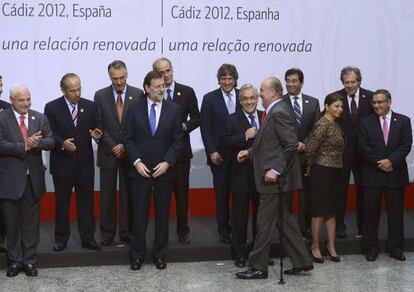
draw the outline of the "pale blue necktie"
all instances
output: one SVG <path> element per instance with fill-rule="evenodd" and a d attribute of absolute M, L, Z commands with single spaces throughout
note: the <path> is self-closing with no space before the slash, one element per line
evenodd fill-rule
<path fill-rule="evenodd" d="M 228 97 L 227 104 L 228 113 L 231 114 L 235 112 L 235 106 L 234 102 L 232 98 L 232 94 L 230 93 L 228 93 L 227 96 Z"/>
<path fill-rule="evenodd" d="M 298 102 L 298 98 L 296 95 L 294 98 L 294 109 L 296 125 L 299 127 L 301 126 L 302 119 L 302 115 L 300 107 Z"/>
<path fill-rule="evenodd" d="M 255 116 L 252 114 L 250 114 L 249 117 L 251 121 L 251 126 L 257 129 L 258 131 L 258 126 L 255 120 Z"/>
<path fill-rule="evenodd" d="M 154 135 L 156 130 L 156 113 L 155 109 L 156 103 L 153 103 L 151 106 L 149 121 L 150 121 L 150 126 L 152 135 Z"/>

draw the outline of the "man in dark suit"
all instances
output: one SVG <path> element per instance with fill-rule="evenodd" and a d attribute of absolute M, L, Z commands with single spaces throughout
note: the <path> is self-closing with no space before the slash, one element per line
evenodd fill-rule
<path fill-rule="evenodd" d="M 6 230 L 5 227 L 2 209 L 0 207 L 0 251 L 1 253 L 5 253 L 7 252 L 7 248 L 4 243 L 5 243 Z M 0 112 L 10 107 L 10 105 L 9 103 L 2 100 L 0 100 Z M 0 78 L 0 97 L 3 91 L 3 80 L 1 75 Z"/>
<path fill-rule="evenodd" d="M 260 127 L 263 112 L 257 110 L 258 98 L 257 90 L 250 84 L 246 84 L 240 88 L 240 103 L 243 111 L 236 112 L 228 116 L 226 122 L 225 133 L 221 140 L 223 147 L 232 151 L 231 174 L 231 181 L 230 186 L 232 193 L 232 214 L 231 218 L 232 236 L 232 250 L 234 254 L 235 265 L 240 268 L 245 267 L 249 250 L 247 244 L 248 215 L 249 211 L 249 203 L 251 200 L 253 209 L 252 220 L 253 243 L 256 233 L 256 228 L 257 210 L 259 199 L 254 180 L 253 166 L 249 160 L 239 163 L 237 160 L 237 155 L 240 151 L 251 147 Z"/>
<path fill-rule="evenodd" d="M 82 247 L 94 250 L 100 250 L 101 246 L 94 239 L 95 223 L 93 211 L 94 177 L 94 160 L 91 140 L 99 141 L 102 135 L 97 106 L 93 102 L 81 97 L 81 81 L 75 73 L 67 73 L 62 78 L 60 84 L 63 96 L 46 104 L 45 113 L 49 120 L 56 144 L 50 155 L 50 172 L 52 174 L 55 190 L 56 204 L 55 237 L 54 251 L 64 251 L 70 236 L 69 215 L 70 200 L 73 187 L 76 193 L 77 215 L 77 221 Z"/>
<path fill-rule="evenodd" d="M 361 121 L 359 136 L 360 149 L 364 159 L 362 183 L 364 190 L 364 236 L 367 261 L 375 261 L 378 254 L 378 229 L 381 212 L 381 198 L 384 193 L 387 208 L 388 228 L 387 250 L 394 259 L 401 261 L 406 261 L 403 253 L 404 235 L 404 204 L 405 186 L 409 183 L 409 179 L 406 158 L 412 148 L 412 129 L 410 120 L 407 116 L 391 111 L 391 94 L 386 89 L 381 89 L 374 92 L 372 103 L 375 113 L 367 117 Z"/>
<path fill-rule="evenodd" d="M 341 90 L 337 91 L 343 98 L 344 102 L 342 115 L 337 120 L 345 137 L 346 145 L 343 154 L 343 165 L 339 188 L 338 189 L 340 200 L 340 205 L 336 220 L 336 236 L 342 238 L 346 238 L 346 226 L 344 222 L 348 189 L 351 171 L 352 170 L 356 192 L 358 236 L 362 236 L 363 232 L 363 190 L 361 186 L 362 166 L 362 159 L 358 147 L 358 136 L 360 120 L 374 112 L 371 105 L 372 97 L 372 92 L 360 87 L 362 79 L 361 73 L 359 69 L 355 67 L 346 67 L 342 69 L 340 78 L 344 88 Z"/>
<path fill-rule="evenodd" d="M 23 269 L 27 276 L 37 276 L 36 260 L 37 248 L 39 240 L 40 198 L 46 190 L 44 175 L 45 169 L 42 159 L 42 150 L 51 150 L 54 146 L 53 136 L 46 116 L 30 109 L 31 103 L 31 95 L 26 85 L 16 85 L 10 89 L 10 99 L 12 107 L 0 112 L 0 195 L 7 233 L 8 259 L 8 267 L 6 275 L 10 277 L 17 276 Z"/>
<path fill-rule="evenodd" d="M 170 60 L 166 58 L 159 58 L 153 64 L 153 70 L 162 74 L 165 82 L 164 95 L 164 99 L 171 101 L 181 106 L 182 127 L 183 137 L 183 143 L 178 161 L 176 166 L 177 174 L 174 180 L 173 188 L 175 196 L 177 220 L 177 232 L 180 242 L 186 244 L 190 243 L 188 220 L 188 199 L 189 187 L 190 161 L 193 156 L 190 141 L 190 132 L 199 127 L 199 115 L 198 102 L 194 91 L 191 87 L 175 82 L 173 74 L 173 68 Z"/>
<path fill-rule="evenodd" d="M 297 224 L 288 208 L 289 196 L 292 190 L 302 188 L 301 172 L 297 154 L 298 144 L 294 123 L 291 117 L 287 103 L 282 101 L 283 88 L 280 81 L 275 77 L 269 77 L 262 82 L 260 89 L 263 106 L 266 110 L 266 118 L 251 148 L 247 150 L 240 151 L 237 158 L 240 162 L 250 157 L 253 162 L 255 181 L 260 200 L 257 218 L 257 233 L 253 248 L 248 261 L 251 268 L 247 271 L 236 273 L 237 277 L 243 279 L 266 279 L 268 275 L 269 254 L 273 235 L 276 228 L 280 228 L 279 216 L 282 216 L 283 227 L 282 236 L 282 243 L 283 249 L 292 261 L 292 268 L 283 272 L 292 276 L 313 269 L 312 261 L 302 238 Z"/>
<path fill-rule="evenodd" d="M 313 126 L 320 116 L 320 109 L 318 99 L 302 93 L 302 90 L 304 82 L 304 74 L 300 69 L 292 68 L 286 71 L 285 76 L 286 88 L 288 93 L 283 96 L 283 100 L 287 102 L 295 127 L 299 144 L 298 149 L 299 159 L 302 171 L 302 175 L 303 189 L 298 190 L 299 206 L 298 220 L 300 229 L 303 237 L 310 239 L 311 216 L 310 212 L 311 208 L 310 197 L 310 189 L 309 178 L 303 174 L 306 172 L 306 164 L 304 151 L 309 140 L 309 136 L 313 128 Z M 292 205 L 292 197 L 290 205 Z"/>
<path fill-rule="evenodd" d="M 119 235 L 120 241 L 130 244 L 130 238 L 132 215 L 132 210 L 130 200 L 130 192 L 129 167 L 128 160 L 125 154 L 125 148 L 122 139 L 122 130 L 124 126 L 125 115 L 127 110 L 131 103 L 139 99 L 143 94 L 142 90 L 127 84 L 128 71 L 125 63 L 120 60 L 116 60 L 108 65 L 108 72 L 112 85 L 95 92 L 94 100 L 97 105 L 103 129 L 103 134 L 102 139 L 98 145 L 97 165 L 100 169 L 100 218 L 101 244 L 105 246 L 112 244 L 116 234 L 117 224 L 117 212 L 119 215 Z M 119 175 L 119 208 L 117 208 L 117 191 L 118 173 Z"/>
<path fill-rule="evenodd" d="M 241 110 L 239 102 L 239 92 L 237 88 L 238 73 L 236 67 L 230 64 L 223 64 L 218 70 L 217 77 L 220 88 L 206 94 L 203 98 L 201 109 L 200 124 L 201 134 L 205 149 L 207 158 L 207 162 L 211 169 L 213 177 L 213 182 L 216 198 L 216 219 L 218 227 L 219 239 L 222 243 L 231 244 L 230 236 L 231 230 L 229 224 L 229 204 L 231 151 L 219 148 L 219 139 L 224 133 L 226 117 L 230 114 Z"/>
<path fill-rule="evenodd" d="M 129 107 L 126 117 L 123 135 L 126 152 L 130 162 L 131 192 L 133 211 L 132 241 L 130 249 L 131 270 L 140 270 L 145 257 L 146 247 L 146 235 L 151 195 L 153 193 L 155 209 L 155 237 L 152 252 L 152 259 L 157 269 L 166 269 L 165 259 L 167 254 L 168 245 L 169 211 L 172 186 L 175 173 L 175 168 L 180 152 L 182 144 L 182 125 L 180 107 L 172 102 L 164 102 L 163 96 L 164 82 L 162 74 L 151 70 L 144 78 L 144 88 L 147 96 L 134 103 Z"/>

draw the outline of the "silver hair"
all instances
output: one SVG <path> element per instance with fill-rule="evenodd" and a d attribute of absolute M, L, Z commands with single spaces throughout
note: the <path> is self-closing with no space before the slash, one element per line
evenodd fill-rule
<path fill-rule="evenodd" d="M 11 86 L 10 91 L 10 98 L 13 98 L 20 94 L 24 91 L 29 91 L 29 89 L 27 85 L 21 84 L 15 84 Z"/>

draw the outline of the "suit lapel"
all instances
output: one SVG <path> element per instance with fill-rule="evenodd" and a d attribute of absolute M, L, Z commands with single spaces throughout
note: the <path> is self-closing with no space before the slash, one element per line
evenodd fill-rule
<path fill-rule="evenodd" d="M 125 122 L 124 121 L 127 110 L 130 104 L 133 100 L 133 97 L 130 92 L 129 87 L 130 86 L 126 85 L 126 89 L 127 89 L 125 94 L 123 107 L 121 123 Z M 115 113 L 116 112 L 116 108 L 114 104 Z M 117 114 L 116 115 L 117 117 Z"/>
<path fill-rule="evenodd" d="M 29 110 L 28 115 L 28 137 L 32 136 L 35 132 L 38 127 L 36 127 L 36 125 L 37 121 L 35 116 L 32 111 Z"/>
<path fill-rule="evenodd" d="M 244 112 L 242 111 L 241 111 L 236 114 L 238 114 L 238 118 L 241 124 L 241 125 L 243 128 L 245 130 L 251 127 L 250 121 L 247 118 Z"/>
<path fill-rule="evenodd" d="M 399 121 L 394 113 L 392 111 L 391 118 L 389 124 L 389 132 L 387 146 L 391 144 L 392 141 L 395 141 L 396 137 L 394 137 L 395 133 L 397 133 L 400 131 L 396 131 L 396 128 L 400 126 Z"/>
<path fill-rule="evenodd" d="M 116 108 L 116 103 L 114 94 L 112 86 L 109 86 L 108 89 L 107 93 L 104 96 L 112 114 L 116 121 L 119 122 L 119 120 Z"/>
<path fill-rule="evenodd" d="M 66 100 L 64 96 L 62 96 L 59 104 L 60 110 L 57 112 L 60 112 L 62 114 L 62 118 L 68 120 L 68 121 L 73 129 L 75 129 L 72 118 L 71 113 L 67 104 Z M 78 123 L 79 121 L 79 109 L 80 111 L 79 103 L 78 105 Z"/>
<path fill-rule="evenodd" d="M 154 135 L 155 137 L 158 133 L 160 128 L 162 128 L 167 119 L 168 109 L 168 102 L 164 102 L 164 100 L 162 103 L 159 120 L 158 119 L 158 123 L 155 134 Z"/>
<path fill-rule="evenodd" d="M 8 112 L 9 118 L 8 117 L 9 122 L 10 130 L 11 128 L 11 133 L 16 133 L 16 137 L 19 142 L 24 142 L 24 139 L 22 134 L 20 128 L 13 110 L 10 108 Z"/>

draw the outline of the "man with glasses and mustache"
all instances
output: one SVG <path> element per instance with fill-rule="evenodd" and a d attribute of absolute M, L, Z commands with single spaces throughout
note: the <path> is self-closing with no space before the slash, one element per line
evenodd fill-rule
<path fill-rule="evenodd" d="M 381 212 L 381 204 L 382 194 L 384 194 L 386 203 L 388 226 L 388 236 L 386 247 L 391 257 L 399 261 L 405 261 L 406 259 L 403 253 L 404 235 L 404 204 L 405 186 L 409 183 L 409 179 L 406 158 L 412 148 L 412 130 L 410 120 L 407 116 L 391 111 L 391 95 L 389 91 L 384 89 L 378 89 L 373 96 L 372 105 L 375 112 L 361 121 L 359 136 L 359 144 L 361 153 L 364 159 L 362 178 L 361 184 L 364 189 L 364 236 L 367 261 L 376 261 L 378 254 L 378 229 Z"/>

